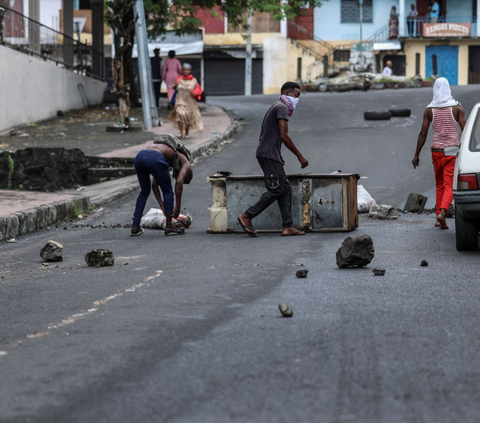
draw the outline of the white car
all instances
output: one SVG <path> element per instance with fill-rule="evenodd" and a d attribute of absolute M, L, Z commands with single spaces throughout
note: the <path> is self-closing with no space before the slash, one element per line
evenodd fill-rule
<path fill-rule="evenodd" d="M 477 103 L 470 114 L 461 137 L 459 150 L 457 154 L 453 186 L 453 191 L 455 206 L 456 246 L 457 250 L 477 250 L 479 245 L 478 242 L 478 234 L 480 227 L 480 103 Z"/>

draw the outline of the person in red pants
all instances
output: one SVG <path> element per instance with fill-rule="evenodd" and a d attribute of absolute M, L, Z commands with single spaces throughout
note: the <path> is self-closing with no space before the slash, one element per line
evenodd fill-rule
<path fill-rule="evenodd" d="M 438 78 L 435 82 L 433 89 L 433 100 L 427 107 L 424 113 L 422 127 L 418 137 L 415 155 L 412 161 L 414 167 L 419 166 L 419 155 L 425 143 L 430 125 L 431 123 L 433 130 L 433 139 L 431 151 L 436 183 L 436 214 L 437 219 L 435 226 L 444 229 L 448 229 L 445 216 L 453 199 L 453 182 L 456 154 L 448 151 L 453 147 L 458 147 L 459 143 L 458 124 L 463 132 L 466 121 L 464 109 L 461 104 L 452 97 L 450 86 L 446 78 Z"/>

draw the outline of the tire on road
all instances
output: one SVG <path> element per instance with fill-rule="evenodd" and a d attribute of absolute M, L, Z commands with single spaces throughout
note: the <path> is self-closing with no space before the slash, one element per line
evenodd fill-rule
<path fill-rule="evenodd" d="M 365 111 L 364 114 L 364 119 L 367 120 L 389 120 L 391 117 L 391 113 L 388 111 Z"/>
<path fill-rule="evenodd" d="M 478 242 L 478 234 L 479 228 L 478 221 L 470 219 L 465 219 L 461 216 L 456 207 L 455 208 L 455 226 L 456 248 L 460 251 L 464 251 L 477 250 L 479 245 Z"/>
<path fill-rule="evenodd" d="M 404 109 L 390 109 L 389 112 L 390 112 L 392 117 L 410 117 L 411 115 L 411 109 L 406 108 Z"/>

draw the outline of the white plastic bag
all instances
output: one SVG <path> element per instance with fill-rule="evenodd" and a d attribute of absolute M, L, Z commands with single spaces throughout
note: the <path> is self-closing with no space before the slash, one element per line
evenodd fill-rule
<path fill-rule="evenodd" d="M 156 229 L 165 229 L 166 225 L 166 218 L 161 209 L 152 208 L 142 217 L 140 225 L 145 228 Z M 186 215 L 180 214 L 177 219 L 173 219 L 173 226 L 187 228 L 192 224 L 192 217 L 188 214 Z"/>
<path fill-rule="evenodd" d="M 366 190 L 363 186 L 364 185 L 358 185 L 357 188 L 357 204 L 358 212 L 361 213 L 369 213 L 370 209 L 372 206 L 377 204 L 373 198 Z"/>
<path fill-rule="evenodd" d="M 141 218 L 141 226 L 145 228 L 158 229 L 165 229 L 165 225 L 166 219 L 161 209 L 152 208 Z"/>

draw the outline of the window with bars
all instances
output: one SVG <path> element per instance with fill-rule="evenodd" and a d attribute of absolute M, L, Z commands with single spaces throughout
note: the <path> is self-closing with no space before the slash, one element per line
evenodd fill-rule
<path fill-rule="evenodd" d="M 360 5 L 358 0 L 341 0 L 341 23 L 359 23 L 360 19 Z M 368 23 L 373 23 L 373 8 L 372 4 L 373 0 L 364 0 L 363 5 L 363 22 Z"/>

